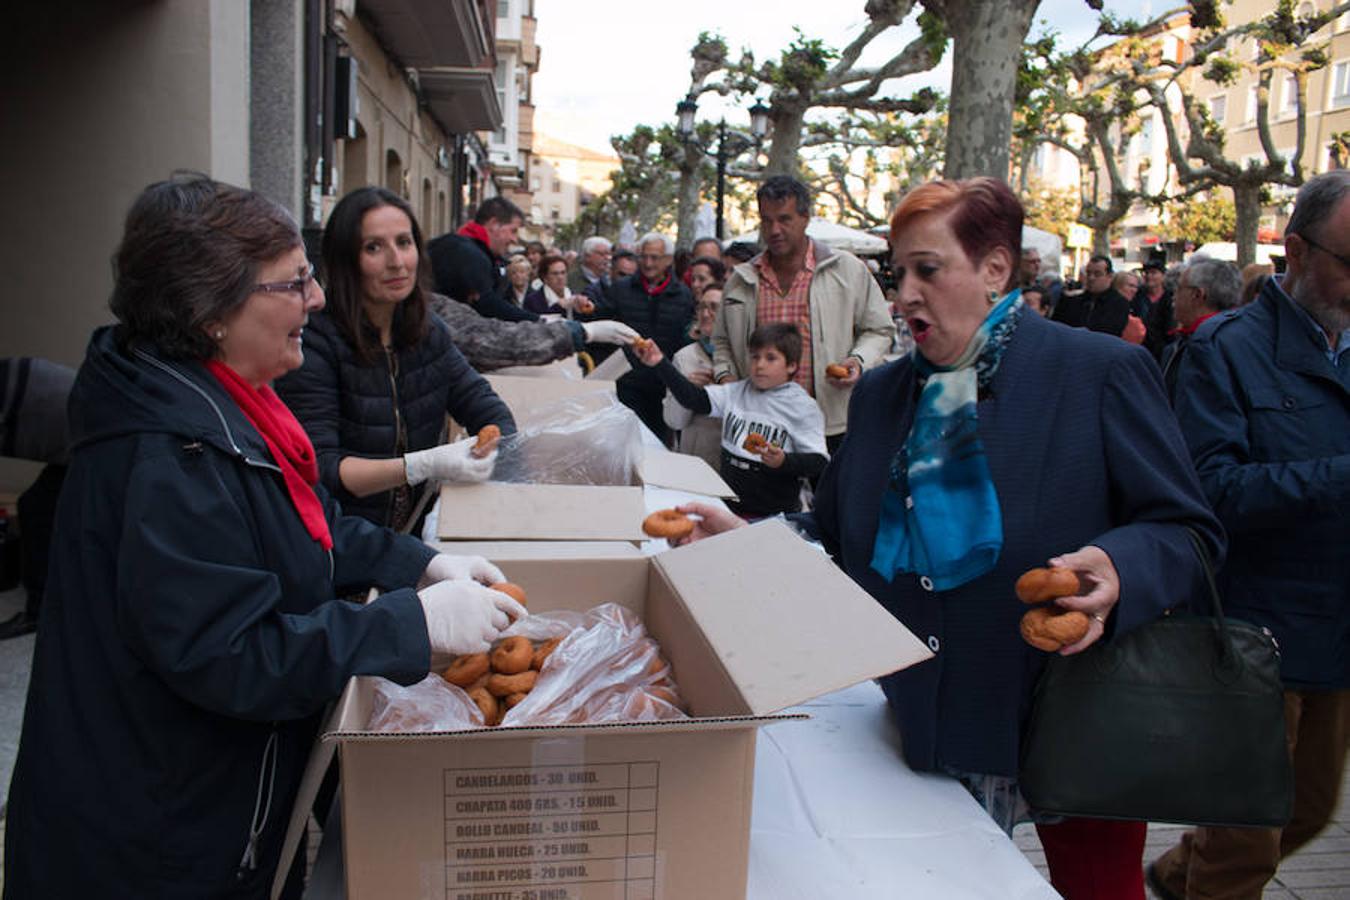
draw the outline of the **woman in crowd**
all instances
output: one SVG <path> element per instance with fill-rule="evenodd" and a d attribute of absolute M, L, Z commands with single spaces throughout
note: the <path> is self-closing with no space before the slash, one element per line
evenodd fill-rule
<path fill-rule="evenodd" d="M 507 299 L 518 307 L 522 307 L 526 297 L 530 292 L 533 273 L 533 267 L 525 255 L 514 255 L 508 263 L 506 271 L 508 283 Z"/>
<path fill-rule="evenodd" d="M 710 257 L 697 257 L 690 265 L 688 272 L 688 282 L 696 302 L 710 285 L 715 284 L 720 285 L 725 279 L 726 269 L 720 258 Z"/>
<path fill-rule="evenodd" d="M 195 176 L 151 185 L 133 205 L 117 255 L 111 307 L 119 325 L 96 329 L 69 399 L 73 449 L 56 522 L 49 583 L 34 655 L 24 726 L 8 801 L 4 869 L 5 897 L 268 897 L 294 798 L 324 707 L 353 675 L 380 675 L 407 685 L 426 676 L 435 655 L 481 651 L 523 608 L 474 580 L 497 580 L 502 573 L 481 559 L 438 555 L 420 543 L 354 517 L 342 517 L 318 480 L 313 447 L 267 383 L 301 363 L 305 321 L 325 304 L 291 217 L 261 195 Z M 374 585 L 386 591 L 365 606 L 335 598 L 342 592 Z"/>
<path fill-rule="evenodd" d="M 573 311 L 584 315 L 593 312 L 594 304 L 582 294 L 573 294 L 567 285 L 568 264 L 562 256 L 551 254 L 545 256 L 539 264 L 537 270 L 541 283 L 539 288 L 531 291 L 524 300 L 524 308 L 541 315 L 546 314 L 563 315 L 571 318 Z"/>
<path fill-rule="evenodd" d="M 278 383 L 277 390 L 295 412 L 317 447 L 321 479 L 348 511 L 397 530 L 413 525 L 414 487 L 424 482 L 485 480 L 491 474 L 493 454 L 477 459 L 471 438 L 443 445 L 447 412 L 472 435 L 491 423 L 508 435 L 516 429 L 508 409 L 470 365 L 471 361 L 485 369 L 515 364 L 538 364 L 569 355 L 587 340 L 628 341 L 631 331 L 606 321 L 589 326 L 488 320 L 464 305 L 440 298 L 437 307 L 454 317 L 453 333 L 429 307 L 421 230 L 406 201 L 384 188 L 366 187 L 349 193 L 333 209 L 321 243 L 329 308 L 311 317 L 304 365 Z M 469 359 L 458 349 L 457 340 L 470 347 Z"/>
<path fill-rule="evenodd" d="M 1090 616 L 1087 636 L 1060 652 L 1070 654 L 1156 618 L 1198 584 L 1200 571 L 1183 529 L 1197 529 L 1217 559 L 1223 548 L 1221 531 L 1210 513 L 1149 354 L 1110 336 L 1060 326 L 1028 311 L 1012 288 L 1021 251 L 1022 207 L 1006 185 L 995 179 L 925 184 L 904 197 L 890 222 L 900 308 L 916 341 L 915 353 L 865 374 L 851 396 L 848 436 L 820 481 L 813 520 L 826 547 L 843 569 L 929 646 L 935 658 L 881 680 L 899 726 L 906 760 L 916 770 L 944 772 L 959 779 L 1007 832 L 1019 821 L 1036 821 L 1055 888 L 1071 900 L 1142 900 L 1145 823 L 1048 818 L 1026 808 L 1016 781 L 1021 730 L 1045 656 L 1021 640 L 1015 581 L 1025 570 L 1050 563 L 1078 571 L 1083 592 L 1060 602 Z M 699 505 L 686 510 L 707 516 L 696 537 L 738 524 L 728 513 Z"/>
<path fill-rule="evenodd" d="M 679 349 L 672 359 L 672 365 L 693 384 L 704 387 L 712 383 L 712 350 L 711 335 L 722 300 L 722 283 L 716 282 L 704 286 L 701 296 L 695 303 L 695 320 L 689 334 L 693 342 Z M 721 468 L 721 421 L 708 416 L 696 414 L 682 405 L 667 391 L 663 401 L 663 419 L 671 429 L 679 432 L 676 448 L 679 452 L 702 457 L 715 471 Z"/>

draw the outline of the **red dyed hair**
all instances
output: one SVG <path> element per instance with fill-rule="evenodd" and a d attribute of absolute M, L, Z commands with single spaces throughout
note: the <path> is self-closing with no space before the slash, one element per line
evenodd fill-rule
<path fill-rule="evenodd" d="M 958 181 L 938 180 L 921 185 L 904 196 L 892 215 L 890 225 L 892 239 L 917 218 L 926 214 L 953 211 L 949 224 L 964 253 L 973 264 L 977 264 L 996 248 L 1002 246 L 1009 251 L 1012 262 L 1008 285 L 1015 283 L 1021 252 L 1024 209 L 1005 182 L 991 177 L 977 177 Z"/>

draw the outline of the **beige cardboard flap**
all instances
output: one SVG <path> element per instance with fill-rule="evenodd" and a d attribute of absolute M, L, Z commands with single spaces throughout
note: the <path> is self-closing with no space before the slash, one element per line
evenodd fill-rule
<path fill-rule="evenodd" d="M 488 482 L 479 484 L 446 484 L 442 486 L 438 538 L 449 540 L 562 540 L 583 541 L 606 540 L 639 541 L 646 539 L 640 525 L 646 515 L 641 487 L 632 486 L 552 485 Z"/>
<path fill-rule="evenodd" d="M 779 520 L 769 520 L 663 553 L 653 561 L 675 587 L 755 715 L 769 714 L 932 657 L 927 647 L 823 555 Z"/>
<path fill-rule="evenodd" d="M 676 453 L 660 448 L 646 447 L 638 470 L 644 483 L 681 491 L 721 497 L 734 497 L 735 493 L 713 468 L 702 458 L 688 454 Z"/>

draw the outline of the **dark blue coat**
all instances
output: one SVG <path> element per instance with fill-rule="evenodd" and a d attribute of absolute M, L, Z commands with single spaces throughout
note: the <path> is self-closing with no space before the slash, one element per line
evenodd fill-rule
<path fill-rule="evenodd" d="M 1350 358 L 1335 369 L 1318 346 L 1326 343 L 1272 279 L 1252 305 L 1218 315 L 1203 324 L 1189 344 L 1178 375 L 1176 410 L 1206 493 L 1230 537 L 1230 554 L 1219 580 L 1228 613 L 1270 629 L 1280 644 L 1282 675 L 1290 686 L 1318 689 L 1350 689 Z"/>
<path fill-rule="evenodd" d="M 4 873 L 6 898 L 265 898 L 321 710 L 354 674 L 382 675 L 406 684 L 426 676 L 431 650 L 419 601 L 412 589 L 433 551 L 356 517 L 344 517 L 320 487 L 335 545 L 328 553 L 305 531 L 262 439 L 214 378 L 196 363 L 168 363 L 149 352 L 124 355 L 114 348 L 109 328 L 94 335 L 69 402 L 75 447 L 61 499 L 16 768 L 9 794 Z M 374 584 L 390 590 L 366 607 L 335 598 L 336 594 Z M 252 830 L 257 832 L 257 868 L 240 867 Z"/>
<path fill-rule="evenodd" d="M 386 491 L 359 498 L 347 491 L 339 479 L 339 462 L 345 457 L 387 458 L 436 446 L 444 435 L 447 413 L 472 434 L 488 424 L 497 424 L 505 435 L 516 431 L 509 409 L 455 347 L 444 321 L 430 312 L 428 333 L 416 346 L 397 352 L 394 375 L 383 357 L 374 363 L 363 363 L 326 313 L 312 313 L 304 333 L 304 364 L 276 382 L 276 390 L 303 425 L 317 451 L 322 483 L 341 503 L 346 512 L 385 526 L 392 521 L 392 492 Z"/>
<path fill-rule="evenodd" d="M 905 757 L 913 768 L 929 771 L 942 764 L 963 771 L 1015 775 L 1020 737 L 1032 690 L 1047 656 L 1021 640 L 1018 625 L 1026 607 L 1015 598 L 1013 583 L 1027 569 L 1091 543 L 1108 552 L 1121 578 L 1121 598 L 1108 622 L 1108 636 L 1156 619 L 1166 608 L 1187 602 L 1201 575 L 1182 526 L 1196 527 L 1216 554 L 1222 551 L 1222 535 L 1206 504 L 1163 391 L 1157 368 L 1146 351 L 1113 337 L 1065 327 L 1024 312 L 993 381 L 978 403 L 979 431 L 999 499 L 1005 543 L 994 570 L 950 592 L 926 592 L 916 574 L 900 574 L 889 584 L 869 567 L 890 461 L 908 433 L 920 386 L 909 357 L 867 372 L 852 393 L 847 437 L 823 476 L 816 500 L 816 518 L 826 546 L 847 573 L 935 651 L 935 658 L 883 679 L 883 687 L 899 723 Z"/>
<path fill-rule="evenodd" d="M 615 280 L 606 291 L 595 296 L 596 309 L 587 319 L 616 319 L 630 326 L 642 336 L 654 340 L 667 358 L 673 358 L 676 352 L 691 341 L 687 331 L 693 318 L 693 298 L 688 286 L 672 276 L 664 289 L 656 295 L 649 295 L 643 285 L 640 273 Z M 616 389 L 620 401 L 634 410 L 651 431 L 664 441 L 669 432 L 661 412 L 666 387 L 653 368 L 640 364 L 628 348 L 624 348 L 632 369 L 619 378 Z"/>

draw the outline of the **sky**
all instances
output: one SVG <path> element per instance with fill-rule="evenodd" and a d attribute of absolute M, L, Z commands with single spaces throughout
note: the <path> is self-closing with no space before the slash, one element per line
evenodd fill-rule
<path fill-rule="evenodd" d="M 807 35 L 840 49 L 865 26 L 864 0 L 777 0 L 772 4 L 753 2 L 733 6 L 724 0 L 685 0 L 641 4 L 611 0 L 535 0 L 541 60 L 533 82 L 536 130 L 562 141 L 608 152 L 610 135 L 630 133 L 636 125 L 674 121 L 675 107 L 689 87 L 691 61 L 688 53 L 703 30 L 720 32 L 735 60 L 743 47 L 750 47 L 758 63 L 775 56 L 792 41 L 794 24 Z M 1042 0 L 1032 31 L 1035 35 L 1048 22 L 1068 39 L 1085 40 L 1096 26 L 1096 15 L 1083 0 Z M 750 101 L 725 100 L 707 93 L 699 101 L 698 119 L 712 121 L 724 115 L 730 125 L 748 128 Z M 909 22 L 874 40 L 862 62 L 879 64 L 904 47 L 918 32 Z M 935 71 L 897 82 L 885 92 L 903 96 L 928 83 L 945 91 L 950 80 L 950 51 Z M 1147 0 L 1105 0 L 1105 11 L 1139 19 L 1174 7 Z"/>

